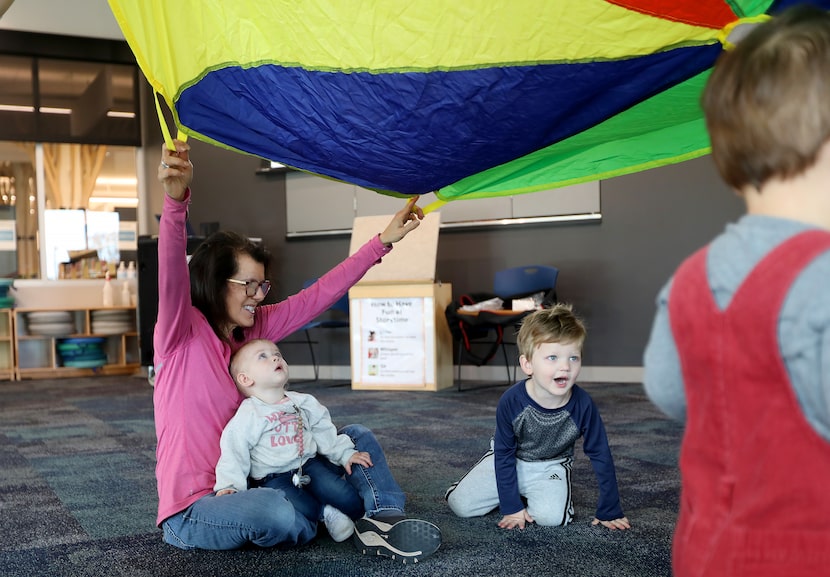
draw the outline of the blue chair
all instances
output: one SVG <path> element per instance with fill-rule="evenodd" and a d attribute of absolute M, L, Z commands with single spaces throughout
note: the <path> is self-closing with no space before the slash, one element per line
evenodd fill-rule
<path fill-rule="evenodd" d="M 515 345 L 515 341 L 505 341 L 505 329 L 511 326 L 517 332 L 521 322 L 531 311 L 511 313 L 513 300 L 543 292 L 542 306 L 547 307 L 557 302 L 556 286 L 559 270 L 555 267 L 544 265 L 527 265 L 500 270 L 494 274 L 493 293 L 504 301 L 503 311 L 482 311 L 474 316 L 460 315 L 456 313 L 458 306 L 471 303 L 463 302 L 469 295 L 462 295 L 458 302 L 450 305 L 446 312 L 451 331 L 456 340 L 458 348 L 457 363 L 457 389 L 461 391 L 461 365 L 466 358 L 478 366 L 486 364 L 494 357 L 497 350 L 501 347 L 507 374 L 507 383 L 512 385 L 516 377 L 515 362 L 512 371 L 506 348 L 507 343 Z M 474 342 L 488 346 L 486 354 L 476 355 L 471 349 Z M 483 299 L 489 295 L 480 292 L 477 296 Z"/>
<path fill-rule="evenodd" d="M 312 339 L 310 330 L 319 329 L 328 329 L 349 328 L 350 324 L 349 319 L 350 306 L 347 292 L 326 311 L 327 318 L 319 318 L 312 321 L 300 328 L 297 332 L 302 331 L 305 338 L 301 341 L 282 341 L 282 343 L 304 343 L 308 345 L 314 372 L 314 381 L 319 380 L 319 367 L 313 346 L 319 342 Z M 303 289 L 307 288 L 318 280 L 315 278 L 304 281 Z"/>
<path fill-rule="evenodd" d="M 493 290 L 496 295 L 506 301 L 524 297 L 541 292 L 546 293 L 544 298 L 551 302 L 556 302 L 555 289 L 559 271 L 557 267 L 542 265 L 529 265 L 500 270 L 495 273 Z M 508 303 L 506 302 L 506 308 L 510 308 Z"/>

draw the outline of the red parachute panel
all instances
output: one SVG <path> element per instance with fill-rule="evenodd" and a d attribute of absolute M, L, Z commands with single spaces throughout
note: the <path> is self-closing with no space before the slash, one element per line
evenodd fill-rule
<path fill-rule="evenodd" d="M 608 2 L 630 10 L 668 20 L 698 26 L 709 27 L 715 29 L 721 29 L 738 18 L 726 2 L 722 0 L 694 0 L 682 2 L 667 2 L 663 0 L 607 0 Z"/>

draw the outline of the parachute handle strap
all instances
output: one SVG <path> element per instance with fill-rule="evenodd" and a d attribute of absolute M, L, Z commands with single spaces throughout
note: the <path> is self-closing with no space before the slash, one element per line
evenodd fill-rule
<path fill-rule="evenodd" d="M 425 215 L 431 212 L 440 208 L 448 202 L 440 199 L 436 199 L 435 201 L 431 203 L 424 207 L 423 206 L 423 211 Z"/>
<path fill-rule="evenodd" d="M 164 117 L 160 102 L 160 95 L 158 91 L 154 91 L 154 99 L 162 134 L 166 145 L 169 150 L 175 150 L 175 148 L 171 134 Z M 187 141 L 187 134 L 179 130 L 177 133 L 177 139 L 183 141 Z"/>

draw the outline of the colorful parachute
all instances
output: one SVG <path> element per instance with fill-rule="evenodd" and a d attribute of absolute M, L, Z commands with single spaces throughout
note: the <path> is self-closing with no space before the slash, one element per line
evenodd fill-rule
<path fill-rule="evenodd" d="M 472 0 L 302 0 L 109 0 L 110 5 L 149 83 L 172 110 L 179 130 L 202 140 L 371 189 L 406 195 L 435 191 L 441 200 L 520 194 L 619 175 L 707 154 L 708 140 L 697 100 L 707 75 L 736 24 L 761 20 L 792 2 L 765 0 Z M 830 0 L 812 1 L 830 10 Z"/>

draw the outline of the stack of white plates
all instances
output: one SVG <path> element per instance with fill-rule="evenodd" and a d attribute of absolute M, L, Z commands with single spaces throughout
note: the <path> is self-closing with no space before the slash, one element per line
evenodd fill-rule
<path fill-rule="evenodd" d="M 131 319 L 131 311 L 127 310 L 93 310 L 91 314 L 92 333 L 106 335 L 115 334 L 119 334 L 136 330 Z"/>
<path fill-rule="evenodd" d="M 59 336 L 65 336 L 75 333 L 76 329 L 72 312 L 68 311 L 38 311 L 26 313 L 28 332 L 32 335 Z"/>

